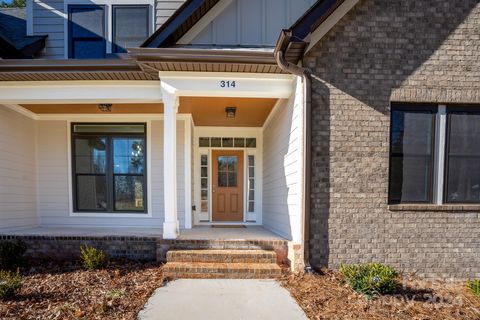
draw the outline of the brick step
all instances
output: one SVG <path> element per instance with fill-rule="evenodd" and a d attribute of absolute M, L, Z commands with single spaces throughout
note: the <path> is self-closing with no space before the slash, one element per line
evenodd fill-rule
<path fill-rule="evenodd" d="M 276 263 L 277 259 L 275 251 L 259 250 L 172 250 L 167 252 L 167 262 L 194 262 L 217 263 Z"/>
<path fill-rule="evenodd" d="M 281 276 L 282 272 L 281 268 L 276 263 L 214 263 L 192 262 L 169 262 L 163 266 L 163 272 L 165 277 L 176 279 L 177 278 L 215 278 L 238 279 L 260 279 L 275 278 Z"/>

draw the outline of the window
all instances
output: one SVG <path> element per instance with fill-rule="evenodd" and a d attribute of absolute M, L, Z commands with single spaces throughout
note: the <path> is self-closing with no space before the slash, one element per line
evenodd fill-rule
<path fill-rule="evenodd" d="M 199 147 L 211 147 L 215 148 L 216 147 L 231 148 L 235 147 L 236 148 L 256 148 L 256 138 L 240 138 L 222 137 L 224 138 L 216 137 L 199 137 Z"/>
<path fill-rule="evenodd" d="M 390 158 L 390 172 L 389 203 L 414 202 L 430 202 L 432 199 L 432 185 L 434 140 L 434 132 L 435 116 L 434 109 L 420 106 L 418 107 L 393 107 L 391 115 L 391 135 Z"/>
<path fill-rule="evenodd" d="M 255 198 L 254 200 L 255 192 L 255 156 L 253 155 L 248 155 L 248 212 L 255 212 Z"/>
<path fill-rule="evenodd" d="M 115 5 L 112 7 L 113 29 L 113 43 L 112 52 L 119 53 L 127 52 L 126 48 L 137 47 L 143 43 L 148 38 L 149 32 L 149 6 L 145 5 Z"/>
<path fill-rule="evenodd" d="M 146 212 L 146 151 L 145 124 L 72 124 L 72 149 L 73 187 L 74 211 L 79 212 Z"/>
<path fill-rule="evenodd" d="M 200 156 L 201 158 L 201 208 L 201 212 L 206 213 L 208 213 L 209 188 L 208 187 L 209 185 L 208 180 L 209 172 L 208 159 L 208 155 L 205 154 Z"/>
<path fill-rule="evenodd" d="M 449 203 L 480 203 L 480 109 L 471 109 L 449 108 L 447 114 L 447 139 L 445 184 L 446 188 L 445 193 L 445 201 Z"/>
<path fill-rule="evenodd" d="M 103 6 L 93 5 L 76 5 L 68 7 L 69 21 L 68 25 L 69 33 L 69 58 L 82 59 L 86 59 L 105 58 L 106 53 L 105 30 L 105 11 Z"/>

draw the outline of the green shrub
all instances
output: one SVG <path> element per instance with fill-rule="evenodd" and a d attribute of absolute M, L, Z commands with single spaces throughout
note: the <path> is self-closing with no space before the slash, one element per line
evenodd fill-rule
<path fill-rule="evenodd" d="M 20 240 L 14 241 L 0 241 L 0 269 L 13 270 L 17 269 L 19 267 L 23 264 L 23 256 L 27 249 L 26 244 Z"/>
<path fill-rule="evenodd" d="M 100 269 L 106 265 L 108 260 L 106 255 L 104 251 L 95 248 L 91 246 L 82 245 L 80 248 L 81 253 L 80 258 L 84 267 L 89 270 L 96 269 Z"/>
<path fill-rule="evenodd" d="M 480 279 L 474 279 L 476 280 L 469 281 L 467 284 L 468 289 L 477 297 L 480 298 Z"/>
<path fill-rule="evenodd" d="M 349 284 L 354 290 L 364 295 L 368 298 L 374 298 L 376 295 L 393 293 L 396 289 L 398 285 L 397 279 L 398 273 L 394 268 L 377 263 L 368 263 L 370 264 L 354 265 L 342 265 L 340 271 L 344 278 L 345 282 Z"/>
<path fill-rule="evenodd" d="M 22 285 L 22 280 L 20 275 L 18 271 L 15 273 L 10 271 L 0 270 L 0 299 L 9 299 L 13 297 L 17 294 L 20 289 Z"/>

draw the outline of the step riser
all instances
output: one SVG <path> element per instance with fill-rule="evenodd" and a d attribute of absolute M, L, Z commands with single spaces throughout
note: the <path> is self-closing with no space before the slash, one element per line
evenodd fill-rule
<path fill-rule="evenodd" d="M 193 263 L 197 262 L 212 263 L 277 263 L 276 255 L 273 253 L 269 255 L 260 255 L 248 254 L 242 255 L 235 254 L 231 255 L 227 254 L 185 254 L 177 252 L 167 252 L 167 262 L 189 262 Z"/>

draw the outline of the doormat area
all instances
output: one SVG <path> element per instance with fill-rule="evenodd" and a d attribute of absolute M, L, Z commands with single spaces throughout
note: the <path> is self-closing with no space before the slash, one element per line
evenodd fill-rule
<path fill-rule="evenodd" d="M 215 228 L 246 228 L 246 226 L 242 225 L 213 225 L 210 227 Z"/>

